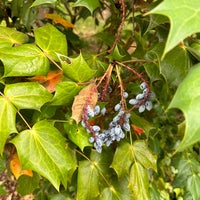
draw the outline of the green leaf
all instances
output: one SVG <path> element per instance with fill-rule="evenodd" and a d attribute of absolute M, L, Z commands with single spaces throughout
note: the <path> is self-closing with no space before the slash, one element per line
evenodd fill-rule
<path fill-rule="evenodd" d="M 78 0 L 73 4 L 73 8 L 74 7 L 82 6 L 87 8 L 91 13 L 91 15 L 96 8 L 100 7 L 100 5 L 99 0 L 91 0 L 93 1 L 89 0 Z"/>
<path fill-rule="evenodd" d="M 61 183 L 66 187 L 67 181 L 67 177 L 69 170 L 76 168 L 76 163 L 74 159 L 69 152 L 65 149 L 65 139 L 57 129 L 50 123 L 45 120 L 38 122 L 33 126 L 31 130 L 27 130 L 23 131 L 11 141 L 15 146 L 16 146 L 20 161 L 24 169 L 31 169 L 36 172 L 43 176 L 51 182 L 54 187 L 58 190 Z"/>
<path fill-rule="evenodd" d="M 63 69 L 64 74 L 69 78 L 74 81 L 80 82 L 84 82 L 90 80 L 94 75 L 96 71 L 90 68 L 84 59 L 81 53 L 80 54 L 78 57 L 74 58 L 69 58 L 70 62 L 62 61 L 61 62 Z"/>
<path fill-rule="evenodd" d="M 56 85 L 56 91 L 51 103 L 51 105 L 67 105 L 72 103 L 74 98 L 82 88 L 82 87 L 77 84 L 77 83 L 69 81 L 65 81 L 67 82 L 62 82 Z"/>
<path fill-rule="evenodd" d="M 115 193 L 115 189 L 112 187 L 106 187 L 108 188 L 104 188 L 104 189 L 101 193 L 99 200 L 103 200 L 107 199 L 112 200 L 121 200 L 119 196 Z"/>
<path fill-rule="evenodd" d="M 133 125 L 135 125 L 143 129 L 145 133 L 146 137 L 147 135 L 148 137 L 149 133 L 150 130 L 155 128 L 154 126 L 142 117 L 139 116 L 133 112 L 131 112 L 131 118 L 130 118 Z"/>
<path fill-rule="evenodd" d="M 64 55 L 67 55 L 67 43 L 65 35 L 62 33 L 52 25 L 50 24 L 46 24 L 45 26 L 38 28 L 34 30 L 35 35 L 35 39 L 36 43 L 43 51 L 47 57 L 49 57 L 56 61 L 59 61 L 59 59 L 56 53 Z"/>
<path fill-rule="evenodd" d="M 13 28 L 3 27 L 0 26 L 0 48 L 8 47 L 12 47 L 14 45 L 20 45 L 20 44 L 28 42 L 28 36 L 23 33 L 18 31 Z"/>
<path fill-rule="evenodd" d="M 194 174 L 188 178 L 187 183 L 187 188 L 190 192 L 193 198 L 193 200 L 199 200 L 200 198 L 200 176 L 196 174 Z"/>
<path fill-rule="evenodd" d="M 79 162 L 78 175 L 77 195 L 77 199 L 80 200 L 93 199 L 99 195 L 99 173 L 96 167 L 95 168 L 95 164 L 89 161 L 85 160 L 86 161 L 81 161 Z"/>
<path fill-rule="evenodd" d="M 16 115 L 17 111 L 13 104 L 5 97 L 0 96 L 0 139 L 0 154 L 2 155 L 4 147 L 5 144 L 8 137 L 11 133 L 17 133 L 16 126 L 15 127 L 16 121 Z"/>
<path fill-rule="evenodd" d="M 168 108 L 178 108 L 183 111 L 185 118 L 186 122 L 186 126 L 184 138 L 183 139 L 177 150 L 178 151 L 179 151 L 199 141 L 200 141 L 200 133 L 199 135 L 200 129 L 199 119 L 200 117 L 200 95 L 199 97 L 200 91 L 200 64 L 197 64 L 196 66 L 192 68 L 186 77 L 183 81 L 179 86 Z"/>
<path fill-rule="evenodd" d="M 29 76 L 42 75 L 46 75 L 49 69 L 49 62 L 45 55 L 43 53 L 39 48 L 32 44 L 24 44 L 24 45 L 13 47 L 0 49 L 0 59 L 2 60 L 5 69 L 4 74 L 5 77 L 20 76 Z"/>
<path fill-rule="evenodd" d="M 153 155 L 153 154 L 148 147 L 145 141 L 141 140 L 139 140 L 134 142 L 133 147 L 134 156 L 138 162 L 144 166 L 144 167 L 148 169 L 149 168 L 151 168 L 155 170 L 156 172 L 157 170 L 157 159 L 155 155 Z"/>
<path fill-rule="evenodd" d="M 200 21 L 199 17 L 200 13 L 199 6 L 200 8 L 200 1 L 198 0 L 184 1 L 180 3 L 180 0 L 166 0 L 162 2 L 157 6 L 157 7 L 150 11 L 150 14 L 157 14 L 164 15 L 168 17 L 170 21 L 170 30 L 164 51 L 163 56 L 173 48 L 180 42 L 190 35 L 195 33 L 200 32 Z"/>
<path fill-rule="evenodd" d="M 69 139 L 75 144 L 83 151 L 84 147 L 87 146 L 92 146 L 92 145 L 88 140 L 90 136 L 87 132 L 85 128 L 84 128 L 79 124 L 78 124 L 73 120 L 69 120 L 71 121 L 67 121 L 69 122 L 64 124 L 66 125 L 64 126 L 67 133 Z"/>
<path fill-rule="evenodd" d="M 17 183 L 17 192 L 21 194 L 19 195 L 25 196 L 23 195 L 31 194 L 35 189 L 39 187 L 40 176 L 38 174 L 34 173 L 33 177 L 28 176 L 24 175 L 20 176 L 18 180 L 17 181 L 18 185 Z"/>
<path fill-rule="evenodd" d="M 58 0 L 35 0 L 33 4 L 32 3 L 31 7 L 38 6 L 44 4 L 53 4 Z"/>
<path fill-rule="evenodd" d="M 135 162 L 131 168 L 130 176 L 129 187 L 133 196 L 133 200 L 140 200 L 138 199 L 150 200 L 149 189 L 149 183 L 147 171 L 140 163 L 136 162 Z"/>
<path fill-rule="evenodd" d="M 157 59 L 157 63 L 149 63 L 145 64 L 145 70 L 146 68 L 148 75 L 154 80 L 158 80 L 162 78 L 160 76 L 159 78 L 159 73 L 164 77 L 167 83 L 171 86 L 178 86 L 182 81 L 186 75 L 188 71 L 189 67 L 188 56 L 187 52 L 185 49 L 178 46 L 168 53 L 167 53 L 165 57 L 161 61 L 162 52 L 164 47 L 164 43 L 159 43 L 152 49 L 148 52 L 146 56 L 149 58 L 151 57 L 155 59 Z"/>
<path fill-rule="evenodd" d="M 23 83 L 18 83 L 7 85 L 6 86 L 4 92 L 5 96 L 19 109 L 33 109 L 40 110 L 41 106 L 48 102 L 52 99 L 52 94 L 47 91 L 43 86 L 38 83 L 34 82 L 25 82 Z"/>
<path fill-rule="evenodd" d="M 113 161 L 110 167 L 112 167 L 116 172 L 119 178 L 120 177 L 123 175 L 124 175 L 129 172 L 129 169 L 131 165 L 134 161 L 133 147 L 128 143 L 127 142 L 123 142 L 119 144 L 114 155 L 113 160 Z"/>

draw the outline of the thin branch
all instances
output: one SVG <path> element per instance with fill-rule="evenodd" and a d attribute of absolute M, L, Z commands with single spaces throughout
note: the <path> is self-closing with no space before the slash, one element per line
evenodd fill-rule
<path fill-rule="evenodd" d="M 21 118 L 30 130 L 33 129 L 31 127 L 25 119 L 22 114 L 18 111 L 17 113 L 18 113 Z"/>

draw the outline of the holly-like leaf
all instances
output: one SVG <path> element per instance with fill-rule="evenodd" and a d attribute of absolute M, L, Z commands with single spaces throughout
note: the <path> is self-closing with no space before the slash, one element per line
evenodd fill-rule
<path fill-rule="evenodd" d="M 200 199 L 200 176 L 196 174 L 194 174 L 188 178 L 187 181 L 187 186 L 188 192 L 189 190 L 193 198 L 193 200 L 197 200 Z"/>
<path fill-rule="evenodd" d="M 28 36 L 23 33 L 18 31 L 13 28 L 3 27 L 0 26 L 0 48 L 7 47 L 12 47 L 14 45 L 18 45 L 28 42 Z"/>
<path fill-rule="evenodd" d="M 164 55 L 177 45 L 180 42 L 190 35 L 195 33 L 200 32 L 200 20 L 199 16 L 200 14 L 200 10 L 198 9 L 200 6 L 200 1 L 198 0 L 184 1 L 180 3 L 180 1 L 178 0 L 165 0 L 152 10 L 151 9 L 150 14 L 157 14 L 164 15 L 168 17 L 170 21 L 170 30 L 163 54 Z"/>
<path fill-rule="evenodd" d="M 50 19 L 56 23 L 62 24 L 64 27 L 69 28 L 70 27 L 71 28 L 75 28 L 75 26 L 71 23 L 65 19 L 63 18 L 59 15 L 55 13 L 51 14 L 47 13 L 49 14 L 45 14 L 45 18 Z"/>
<path fill-rule="evenodd" d="M 74 81 L 80 82 L 84 82 L 90 80 L 94 75 L 96 71 L 90 68 L 87 63 L 84 59 L 81 53 L 80 54 L 78 57 L 74 58 L 69 58 L 68 62 L 66 61 L 61 61 L 61 63 L 63 70 L 64 75 L 65 75 L 69 78 Z"/>
<path fill-rule="evenodd" d="M 96 8 L 100 7 L 100 5 L 99 0 L 91 0 L 93 1 L 89 0 L 78 0 L 73 4 L 73 8 L 74 7 L 82 6 L 87 8 L 91 13 L 91 15 Z"/>
<path fill-rule="evenodd" d="M 49 71 L 47 75 L 48 76 L 37 76 L 30 78 L 27 79 L 31 81 L 36 81 L 43 85 L 49 92 L 54 92 L 57 84 L 60 82 L 61 82 L 62 78 L 62 71 Z"/>
<path fill-rule="evenodd" d="M 155 169 L 153 170 L 157 171 L 157 159 L 155 155 L 153 155 L 153 154 L 150 150 L 145 142 L 146 141 L 140 140 L 134 142 L 133 147 L 134 156 L 138 162 L 144 166 L 144 167 L 148 169 L 148 168 Z"/>
<path fill-rule="evenodd" d="M 38 28 L 34 30 L 35 35 L 35 39 L 36 43 L 43 51 L 47 57 L 56 61 L 59 61 L 58 57 L 56 53 L 67 55 L 67 43 L 65 35 L 62 33 L 52 25 L 50 24 L 46 24 L 45 26 Z"/>
<path fill-rule="evenodd" d="M 131 170 L 129 183 L 129 187 L 131 191 L 131 192 L 134 197 L 134 198 L 132 199 L 137 200 L 141 199 L 150 200 L 149 189 L 149 183 L 147 171 L 140 163 L 136 162 L 132 165 Z"/>
<path fill-rule="evenodd" d="M 73 101 L 75 95 L 80 91 L 82 87 L 77 84 L 77 83 L 69 81 L 65 81 L 67 82 L 62 82 L 57 84 L 56 87 L 56 91 L 51 103 L 51 105 L 58 105 L 71 104 Z"/>
<path fill-rule="evenodd" d="M 78 175 L 77 195 L 77 199 L 81 200 L 92 199 L 93 199 L 99 195 L 99 173 L 93 162 L 87 161 L 86 159 L 85 161 L 81 161 L 79 162 Z"/>
<path fill-rule="evenodd" d="M 26 175 L 31 177 L 33 176 L 33 172 L 31 170 L 25 169 L 22 170 L 21 164 L 19 159 L 17 153 L 13 153 L 15 154 L 11 154 L 10 161 L 10 167 L 11 171 L 14 175 L 17 180 L 21 175 Z"/>
<path fill-rule="evenodd" d="M 34 1 L 32 5 L 31 6 L 31 7 L 38 6 L 44 4 L 53 4 L 58 0 L 37 0 L 35 1 Z"/>
<path fill-rule="evenodd" d="M 5 96 L 19 109 L 31 109 L 40 110 L 41 106 L 48 102 L 52 99 L 52 94 L 47 91 L 43 86 L 38 83 L 34 82 L 33 83 L 29 82 L 25 82 L 23 83 L 18 83 L 7 85 L 6 86 L 4 92 Z"/>
<path fill-rule="evenodd" d="M 83 151 L 83 150 L 85 146 L 93 146 L 89 142 L 88 140 L 90 136 L 85 129 L 86 128 L 83 128 L 80 124 L 76 124 L 74 120 L 70 120 L 70 121 L 67 122 L 69 123 L 65 123 L 65 129 L 67 133 L 69 139 L 74 143 Z"/>
<path fill-rule="evenodd" d="M 49 62 L 45 55 L 43 53 L 39 48 L 32 44 L 24 44 L 24 45 L 13 47 L 5 48 L 1 48 L 0 51 L 0 61 L 1 59 L 4 65 L 4 75 L 5 77 L 14 76 L 27 76 L 44 75 L 48 72 L 49 68 Z"/>
<path fill-rule="evenodd" d="M 66 150 L 65 145 L 65 139 L 59 131 L 50 123 L 44 120 L 38 122 L 33 126 L 31 130 L 27 130 L 23 131 L 11 141 L 15 145 L 17 149 L 18 155 L 23 168 L 30 169 L 38 173 L 43 176 L 51 182 L 54 187 L 58 190 L 61 183 L 66 187 L 67 181 L 67 177 L 69 170 L 75 169 L 76 163 L 74 159 L 70 153 Z"/>
<path fill-rule="evenodd" d="M 169 106 L 169 108 L 178 108 L 183 111 L 185 117 L 186 123 L 185 134 L 183 139 L 181 143 L 178 148 L 178 151 L 188 147 L 189 146 L 199 141 L 200 141 L 200 133 L 199 135 L 200 127 L 199 121 L 200 115 L 200 95 L 199 97 L 200 91 L 200 64 L 198 64 L 192 68 L 186 77 L 183 81 L 179 86 Z"/>
<path fill-rule="evenodd" d="M 134 161 L 133 147 L 127 142 L 123 142 L 119 144 L 114 155 L 113 160 L 113 161 L 110 167 L 112 167 L 116 172 L 119 177 L 120 177 L 125 174 L 129 172 L 129 169 L 131 165 Z"/>
<path fill-rule="evenodd" d="M 78 124 L 81 121 L 83 112 L 83 109 L 86 103 L 90 106 L 91 109 L 93 109 L 96 104 L 98 99 L 98 95 L 97 91 L 96 86 L 95 84 L 91 83 L 80 91 L 78 95 L 76 96 L 75 97 L 72 107 L 72 114 L 71 118 L 75 120 Z"/>
<path fill-rule="evenodd" d="M 8 137 L 11 133 L 17 133 L 16 126 L 16 115 L 17 111 L 14 105 L 10 102 L 8 98 L 0 96 L 0 139 L 0 154 L 2 154 L 4 147 L 5 144 Z"/>

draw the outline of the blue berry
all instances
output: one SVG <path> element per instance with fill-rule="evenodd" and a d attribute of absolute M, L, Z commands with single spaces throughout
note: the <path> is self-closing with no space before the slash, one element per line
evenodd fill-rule
<path fill-rule="evenodd" d="M 143 105 L 139 106 L 139 110 L 138 108 L 139 113 L 141 113 L 145 111 L 145 105 Z"/>
<path fill-rule="evenodd" d="M 143 90 L 147 88 L 147 84 L 144 82 L 140 84 L 140 88 Z"/>
<path fill-rule="evenodd" d="M 122 127 L 125 131 L 130 131 L 130 124 L 128 123 L 124 123 Z"/>
<path fill-rule="evenodd" d="M 94 114 L 97 115 L 100 113 L 100 106 L 98 105 L 96 105 L 94 109 Z"/>
<path fill-rule="evenodd" d="M 90 117 L 94 117 L 94 111 L 89 107 L 91 106 L 87 106 L 87 116 Z"/>
<path fill-rule="evenodd" d="M 129 93 L 125 92 L 124 91 L 123 96 L 125 99 L 128 98 L 128 94 Z"/>
<path fill-rule="evenodd" d="M 101 114 L 104 115 L 106 114 L 106 108 L 105 107 L 101 109 Z"/>
<path fill-rule="evenodd" d="M 81 122 L 81 124 L 85 129 L 86 125 L 84 120 L 83 119 Z"/>
<path fill-rule="evenodd" d="M 140 100 L 144 98 L 144 94 L 138 94 L 136 97 L 137 100 Z"/>
<path fill-rule="evenodd" d="M 129 102 L 129 104 L 134 105 L 135 105 L 139 102 L 138 101 L 137 99 L 130 99 Z"/>
<path fill-rule="evenodd" d="M 91 137 L 88 139 L 90 143 L 93 143 L 95 139 L 93 138 L 95 137 Z"/>
<path fill-rule="evenodd" d="M 143 90 L 143 94 L 147 94 L 148 93 L 148 89 L 147 88 Z"/>
<path fill-rule="evenodd" d="M 145 104 L 146 109 L 149 111 L 151 110 L 153 106 L 151 101 L 146 101 Z"/>
<path fill-rule="evenodd" d="M 120 104 L 116 104 L 114 108 L 115 111 L 119 111 L 121 107 L 121 104 L 119 103 Z"/>
<path fill-rule="evenodd" d="M 100 131 L 100 127 L 96 125 L 95 125 L 93 126 L 92 127 L 93 131 L 97 132 Z"/>

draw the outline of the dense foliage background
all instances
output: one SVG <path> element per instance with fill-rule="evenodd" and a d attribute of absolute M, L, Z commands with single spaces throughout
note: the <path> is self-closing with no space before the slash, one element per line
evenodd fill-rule
<path fill-rule="evenodd" d="M 14 175 L 17 180 L 17 190 L 22 196 L 31 193 L 38 199 L 62 200 L 66 199 L 89 200 L 95 199 L 124 200 L 134 199 L 138 200 L 159 199 L 200 200 L 200 144 L 199 104 L 200 80 L 200 21 L 199 0 L 184 1 L 176 0 L 46 0 L 1 0 L 0 5 L 0 134 L 1 171 L 7 170 Z M 122 107 L 127 115 L 122 114 L 123 123 L 126 116 L 130 116 L 128 123 L 123 129 L 123 134 L 110 145 L 103 145 L 102 149 L 97 147 L 97 140 L 93 132 L 90 128 L 97 124 L 101 129 L 106 130 L 109 122 L 114 121 L 118 102 Z M 92 109 L 98 104 L 100 109 L 107 108 L 106 114 L 102 113 L 88 119 L 88 104 Z M 0 194 L 6 194 L 5 186 L 0 185 Z M 130 99 L 137 98 L 138 103 L 130 105 Z M 147 92 L 140 98 L 136 96 L 141 93 L 141 89 Z M 153 109 L 145 104 L 151 100 Z M 129 94 L 128 100 L 124 95 L 124 90 Z M 90 142 L 93 135 L 96 143 Z M 145 88 L 141 88 L 141 83 L 145 84 Z M 120 126 L 125 125 L 119 122 Z"/>

